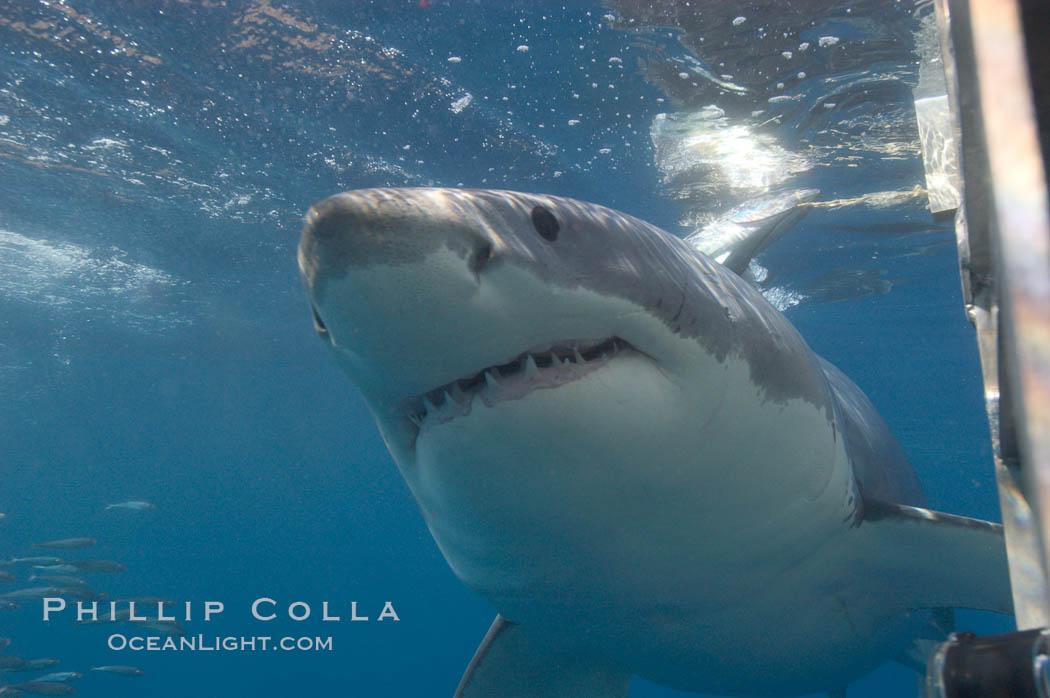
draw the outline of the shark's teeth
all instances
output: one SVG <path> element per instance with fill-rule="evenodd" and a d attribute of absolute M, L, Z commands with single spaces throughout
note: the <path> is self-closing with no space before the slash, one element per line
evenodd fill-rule
<path fill-rule="evenodd" d="M 538 387 L 553 387 L 580 377 L 618 353 L 634 348 L 619 338 L 614 337 L 598 341 L 558 342 L 541 349 L 524 352 L 508 362 L 488 367 L 468 377 L 461 378 L 428 391 L 416 397 L 402 402 L 401 408 L 411 423 L 420 428 L 432 417 L 442 422 L 457 416 L 470 414 L 476 397 L 490 405 L 501 400 L 519 397 Z"/>

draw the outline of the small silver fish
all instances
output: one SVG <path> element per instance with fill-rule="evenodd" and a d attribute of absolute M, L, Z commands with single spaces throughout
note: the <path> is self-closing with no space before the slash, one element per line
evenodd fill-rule
<path fill-rule="evenodd" d="M 26 660 L 22 664 L 12 668 L 8 668 L 4 671 L 11 673 L 36 671 L 53 668 L 59 664 L 60 660 L 56 658 L 36 658 L 38 659 Z"/>
<path fill-rule="evenodd" d="M 18 696 L 23 696 L 24 692 L 10 686 L 0 686 L 0 697 L 10 698 L 14 698 Z"/>
<path fill-rule="evenodd" d="M 25 563 L 35 565 L 54 565 L 66 563 L 64 559 L 52 556 L 35 556 L 33 557 L 10 558 L 10 562 L 15 564 L 20 563 Z"/>
<path fill-rule="evenodd" d="M 48 695 L 57 696 L 72 695 L 77 693 L 77 689 L 74 687 L 65 683 L 57 682 L 44 682 L 35 680 L 11 685 L 7 687 L 25 693 L 37 695 Z"/>
<path fill-rule="evenodd" d="M 62 563 L 60 564 L 54 564 L 34 565 L 32 569 L 37 572 L 64 574 L 76 573 L 79 569 L 71 564 Z"/>
<path fill-rule="evenodd" d="M 92 546 L 98 543 L 96 539 L 85 537 L 72 537 L 70 538 L 60 539 L 37 543 L 33 543 L 32 547 L 36 548 L 57 549 L 72 549 Z"/>
<path fill-rule="evenodd" d="M 118 572 L 126 570 L 125 564 L 110 560 L 78 560 L 76 561 L 70 561 L 69 564 L 78 570 L 86 572 Z"/>
<path fill-rule="evenodd" d="M 23 658 L 7 655 L 0 655 L 0 671 L 9 671 L 14 670 L 23 666 L 27 663 Z"/>
<path fill-rule="evenodd" d="M 30 581 L 37 581 L 46 582 L 53 585 L 65 587 L 82 586 L 88 586 L 88 582 L 78 577 L 67 575 L 32 575 L 27 579 Z"/>
<path fill-rule="evenodd" d="M 66 671 L 64 672 L 55 672 L 37 678 L 35 681 L 40 682 L 64 682 L 82 678 L 82 674 L 74 671 Z"/>
<path fill-rule="evenodd" d="M 11 573 L 6 571 L 0 570 L 0 582 L 8 582 L 13 581 L 16 579 L 15 575 Z"/>
<path fill-rule="evenodd" d="M 85 587 L 69 587 L 58 589 L 58 593 L 54 596 L 80 601 L 95 601 L 100 602 L 106 600 L 106 594 L 94 591 Z"/>
<path fill-rule="evenodd" d="M 122 665 L 103 665 L 105 666 L 93 667 L 91 669 L 92 671 L 96 671 L 116 674 L 124 676 L 142 676 L 146 673 L 142 670 L 132 666 Z"/>
<path fill-rule="evenodd" d="M 56 658 L 52 658 L 38 658 L 27 661 L 27 665 L 31 667 L 34 670 L 50 669 L 60 664 L 60 660 Z"/>
<path fill-rule="evenodd" d="M 119 503 L 106 505 L 106 510 L 115 509 L 121 509 L 135 511 L 143 511 L 155 509 L 155 505 L 149 502 L 136 500 L 132 500 Z"/>
<path fill-rule="evenodd" d="M 56 597 L 61 595 L 61 589 L 54 587 L 32 587 L 12 591 L 0 595 L 0 600 L 11 602 L 31 601 L 42 599 L 46 597 Z"/>

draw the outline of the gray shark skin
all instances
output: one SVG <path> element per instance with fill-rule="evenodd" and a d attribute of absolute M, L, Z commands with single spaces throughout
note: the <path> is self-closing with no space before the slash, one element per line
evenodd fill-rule
<path fill-rule="evenodd" d="M 841 692 L 848 683 L 911 649 L 952 606 L 1011 612 L 1002 530 L 993 524 L 924 510 L 921 488 L 903 452 L 867 398 L 846 376 L 814 354 L 793 326 L 747 282 L 669 233 L 612 209 L 558 197 L 498 191 L 424 188 L 356 190 L 322 200 L 308 212 L 299 247 L 299 263 L 318 334 L 364 397 L 432 535 L 454 573 L 500 612 L 455 692 L 457 696 L 623 697 L 634 674 L 680 690 L 731 695 L 798 695 L 821 690 Z"/>
<path fill-rule="evenodd" d="M 685 238 L 686 242 L 699 251 L 711 257 L 738 274 L 743 274 L 751 260 L 780 238 L 807 215 L 810 209 L 801 205 L 815 200 L 820 194 L 819 189 L 798 189 L 774 193 L 748 201 L 734 208 Z"/>

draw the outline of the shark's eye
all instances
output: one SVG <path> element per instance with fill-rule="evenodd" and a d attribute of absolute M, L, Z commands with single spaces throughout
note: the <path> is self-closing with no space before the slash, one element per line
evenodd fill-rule
<path fill-rule="evenodd" d="M 531 219 L 535 229 L 540 236 L 549 241 L 553 242 L 557 237 L 560 227 L 557 219 L 550 210 L 543 206 L 535 206 L 532 210 L 531 215 Z"/>

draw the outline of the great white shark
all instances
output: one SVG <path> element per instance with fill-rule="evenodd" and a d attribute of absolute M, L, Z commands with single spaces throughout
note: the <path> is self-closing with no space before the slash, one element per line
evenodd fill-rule
<path fill-rule="evenodd" d="M 499 611 L 455 693 L 461 697 L 625 697 L 633 674 L 679 690 L 720 694 L 793 696 L 823 690 L 843 696 L 847 684 L 893 658 L 921 662 L 921 644 L 944 633 L 956 606 L 1010 613 L 1011 601 L 1002 531 L 996 524 L 926 510 L 920 484 L 904 453 L 868 399 L 845 375 L 815 354 L 788 320 L 736 274 L 654 225 L 611 209 L 560 197 L 502 191 L 408 188 L 349 191 L 321 200 L 307 214 L 297 255 L 317 332 L 365 399 L 433 537 L 455 575 Z"/>

